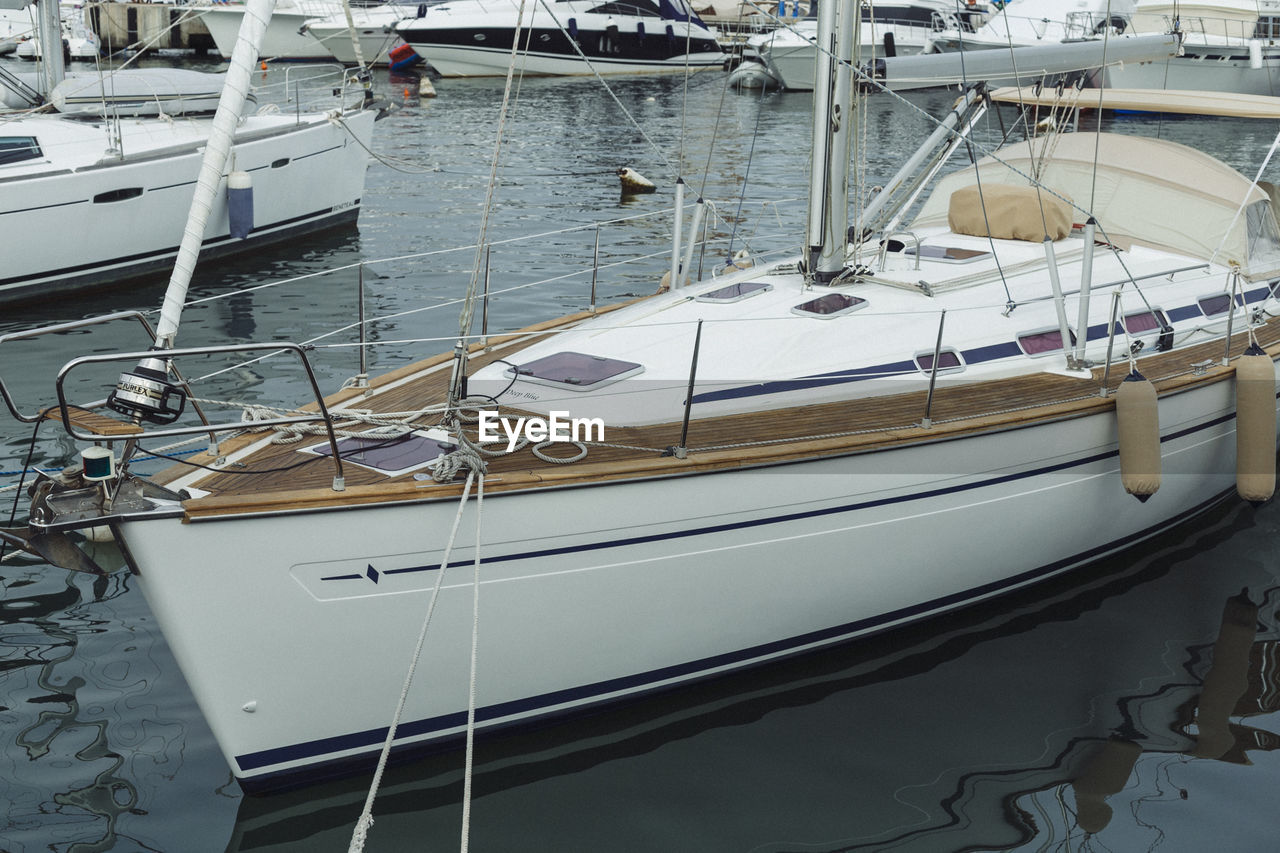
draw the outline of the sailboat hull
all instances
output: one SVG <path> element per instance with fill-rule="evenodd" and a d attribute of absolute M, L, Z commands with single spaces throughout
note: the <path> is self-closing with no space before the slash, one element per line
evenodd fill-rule
<path fill-rule="evenodd" d="M 137 124 L 138 139 L 124 139 L 125 156 L 77 168 L 69 161 L 13 163 L 0 183 L 0 225 L 23 251 L 12 255 L 0 276 L 0 302 L 40 299 L 60 292 L 129 279 L 173 267 L 208 133 L 208 120 L 190 122 L 162 135 Z M 360 207 L 373 113 L 349 113 L 341 127 L 316 114 L 300 125 L 290 116 L 249 117 L 236 134 L 236 167 L 251 174 L 255 191 L 254 229 L 246 239 L 231 238 L 225 188 L 218 194 L 206 229 L 203 250 L 207 255 L 232 254 L 301 233 L 355 221 Z M 41 120 L 30 131 L 45 149 L 73 159 L 80 147 L 92 161 L 102 155 L 102 134 L 70 122 Z M 74 234 L 73 247 L 46 237 L 50 234 Z M 18 133 L 22 122 L 10 126 Z"/>
<path fill-rule="evenodd" d="M 1121 488 L 1114 416 L 1109 412 L 874 452 L 706 474 L 489 495 L 478 518 L 474 498 L 464 512 L 448 570 L 440 570 L 457 500 L 351 506 L 337 510 L 125 522 L 116 526 L 141 578 L 145 594 L 236 777 L 250 791 L 309 781 L 373 761 L 384 740 L 425 618 L 432 614 L 396 741 L 398 750 L 436 749 L 460 738 L 466 723 L 473 624 L 477 635 L 476 725 L 483 730 L 523 724 L 844 641 L 985 599 L 1056 574 L 1133 544 L 1211 505 L 1234 484 L 1234 393 L 1228 380 L 1161 397 L 1163 486 L 1143 504 Z M 473 566 L 477 521 L 481 531 L 478 619 L 473 620 Z"/>

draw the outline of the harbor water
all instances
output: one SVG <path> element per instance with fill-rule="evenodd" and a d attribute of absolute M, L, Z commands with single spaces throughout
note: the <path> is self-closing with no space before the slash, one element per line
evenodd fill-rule
<path fill-rule="evenodd" d="M 481 739 L 476 750 L 468 836 L 471 850 L 797 853 L 813 851 L 1274 851 L 1280 762 L 1280 507 L 1229 501 L 1148 542 L 1047 584 L 860 642 L 527 730 Z M 724 73 L 620 79 L 529 79 L 512 89 L 484 251 L 477 250 L 504 91 L 502 80 L 438 80 L 435 98 L 420 97 L 416 73 L 376 72 L 376 89 L 397 106 L 377 127 L 359 224 L 199 268 L 179 335 L 180 346 L 279 341 L 307 342 L 323 391 L 331 392 L 360 371 L 358 319 L 362 286 L 369 373 L 379 373 L 452 346 L 459 305 L 480 259 L 491 287 L 490 331 L 512 330 L 598 304 L 652 292 L 669 266 L 674 176 L 712 204 L 714 243 L 697 261 L 706 275 L 742 249 L 760 258 L 800 247 L 810 128 L 810 95 L 726 92 Z M 0 852 L 178 851 L 345 851 L 371 781 L 363 776 L 261 798 L 241 795 L 132 577 L 124 571 L 94 578 L 23 559 L 0 562 Z M 391 768 L 383 780 L 366 851 L 455 850 L 463 837 L 464 755 L 455 751 Z M 76 355 L 146 349 L 137 324 L 122 322 L 0 347 L 0 375 L 26 411 L 53 402 L 56 372 Z M 885 182 L 955 99 L 954 91 L 869 98 L 859 132 L 862 193 Z M 1263 121 L 1122 115 L 1103 119 L 1106 129 L 1163 136 L 1207 150 L 1253 178 L 1280 128 Z M 0 334 L 122 310 L 158 309 L 166 282 L 162 279 L 0 310 Z M 295 366 L 223 357 L 183 366 L 186 375 L 205 374 L 218 398 L 253 403 L 309 399 Z M 0 418 L 0 488 L 16 486 L 26 465 L 71 465 L 77 449 L 55 423 L 35 429 Z M 628 165 L 658 184 L 654 194 L 622 197 L 615 171 Z M 70 399 L 98 399 L 104 394 L 83 380 L 68 383 Z M 1006 547 L 1000 518 L 977 535 L 996 549 Z M 289 659 L 308 650 L 287 643 L 260 652 Z M 992 114 L 977 136 L 990 141 L 1002 126 Z M 280 83 L 286 71 L 272 67 L 257 83 Z M 0 490 L 6 520 L 16 497 Z M 388 723 L 398 697 L 386 696 Z"/>

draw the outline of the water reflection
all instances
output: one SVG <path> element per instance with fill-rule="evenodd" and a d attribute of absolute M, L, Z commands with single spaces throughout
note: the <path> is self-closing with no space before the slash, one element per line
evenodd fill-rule
<path fill-rule="evenodd" d="M 160 793 L 182 767 L 188 726 L 161 709 L 152 691 L 163 681 L 160 668 L 173 666 L 162 651 L 125 573 L 94 577 L 40 567 L 4 566 L 0 571 L 3 593 L 0 601 L 0 717 L 10 735 L 0 756 L 7 809 L 1 834 L 5 851 L 56 849 L 79 853 L 124 849 L 156 849 L 149 812 L 165 801 Z M 110 566 L 109 548 L 100 548 L 96 558 Z"/>

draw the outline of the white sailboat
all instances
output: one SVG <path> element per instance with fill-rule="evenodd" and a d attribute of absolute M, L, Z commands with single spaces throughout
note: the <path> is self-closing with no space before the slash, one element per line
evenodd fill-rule
<path fill-rule="evenodd" d="M 59 42 L 62 47 L 62 52 L 66 59 L 74 61 L 93 61 L 99 57 L 101 50 L 101 43 L 85 19 L 85 7 L 79 3 L 60 4 L 61 24 Z M 18 58 L 29 60 L 41 60 L 43 56 L 40 35 L 31 26 L 26 37 L 16 42 L 14 53 Z"/>
<path fill-rule="evenodd" d="M 310 18 L 301 26 L 300 31 L 319 41 L 334 59 L 346 65 L 395 66 L 412 62 L 416 57 L 397 32 L 396 24 L 419 15 L 419 6 L 393 3 L 387 3 L 376 6 L 350 9 L 350 20 L 345 9 L 323 17 Z M 353 38 L 359 43 L 360 56 L 356 54 Z"/>
<path fill-rule="evenodd" d="M 957 0 L 907 0 L 903 2 L 869 5 L 863 8 L 863 21 L 860 30 L 859 54 L 864 63 L 878 57 L 919 54 L 927 49 L 937 32 L 950 28 L 970 33 L 986 14 L 986 5 L 966 7 Z M 816 5 L 810 6 L 808 17 L 778 15 L 777 27 L 751 36 L 745 42 L 742 55 L 743 62 L 735 70 L 734 84 L 753 88 L 760 85 L 807 91 L 814 88 L 813 72 L 815 59 L 817 27 Z M 798 5 L 783 4 L 787 10 L 799 11 Z"/>
<path fill-rule="evenodd" d="M 342 11 L 342 0 L 279 0 L 258 52 L 264 60 L 300 61 L 333 61 L 333 54 L 326 46 L 301 30 L 308 20 L 337 14 Z M 223 3 L 211 2 L 199 12 L 202 19 L 222 56 L 229 56 L 234 46 L 249 4 L 243 0 Z"/>
<path fill-rule="evenodd" d="M 56 112 L 21 114 L 6 121 L 0 151 L 0 219 L 10 244 L 24 249 L 9 253 L 0 276 L 0 301 L 41 300 L 73 289 L 112 283 L 171 268 L 182 238 L 182 228 L 226 76 L 165 68 L 124 71 L 105 80 L 98 74 L 84 74 L 4 91 L 5 95 L 49 102 Z M 227 200 L 226 171 L 203 234 L 204 251 L 215 256 L 250 250 L 298 234 L 354 221 L 359 212 L 375 111 L 363 105 L 363 93 L 352 88 L 331 110 L 289 113 L 262 111 L 236 118 L 234 169 L 246 176 L 254 194 L 252 208 L 234 222 Z M 58 233 L 77 235 L 71 242 L 47 239 Z"/>
<path fill-rule="evenodd" d="M 93 365 L 143 362 L 124 373 L 105 405 L 59 406 L 65 428 L 90 442 L 81 471 L 39 478 L 27 527 L 2 533 L 6 542 L 78 569 L 96 568 L 73 548 L 75 529 L 111 527 L 238 781 L 251 792 L 369 766 L 384 743 L 402 753 L 448 745 L 472 731 L 520 725 L 838 643 L 1022 588 L 1143 540 L 1237 492 L 1258 502 L 1274 491 L 1280 229 L 1269 193 L 1208 155 L 1169 142 L 1106 134 L 1054 134 L 1007 146 L 934 183 L 934 175 L 983 106 L 979 91 L 969 91 L 930 141 L 849 225 L 846 175 L 853 128 L 851 59 L 858 17 L 847 2 L 823 7 L 816 74 L 811 197 L 803 256 L 689 283 L 690 245 L 672 245 L 672 289 L 605 311 L 578 314 L 516 334 L 480 340 L 464 312 L 457 349 L 254 426 L 318 425 L 313 439 L 283 444 L 255 431 L 220 444 L 224 463 L 143 480 L 128 472 L 128 456 L 151 441 L 234 426 L 192 422 L 181 407 L 188 390 L 170 369 L 207 348 L 87 355 L 64 366 L 58 382 Z M 172 348 L 178 320 L 167 304 L 159 341 Z M 598 431 L 565 445 L 572 424 Z M 303 359 L 300 346 L 261 344 Z M 933 187 L 917 216 L 910 214 L 925 185 Z"/>

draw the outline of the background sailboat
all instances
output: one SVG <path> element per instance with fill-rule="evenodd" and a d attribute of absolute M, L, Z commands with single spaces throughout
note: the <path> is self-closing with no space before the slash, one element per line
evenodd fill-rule
<path fill-rule="evenodd" d="M 20 252 L 13 252 L 0 275 L 0 301 L 44 299 L 69 290 L 117 282 L 167 269 L 176 256 L 201 157 L 226 76 L 171 69 L 130 70 L 105 84 L 97 73 L 61 80 L 60 55 L 44 65 L 52 69 L 39 94 L 60 112 L 25 114 L 5 121 L 6 153 L 0 169 L 0 220 Z M 236 118 L 235 169 L 247 176 L 255 192 L 248 218 L 232 223 L 225 187 L 215 197 L 202 241 L 209 256 L 233 254 L 306 232 L 352 222 L 358 214 L 375 111 L 366 108 L 363 91 L 351 86 L 334 98 L 326 92 L 327 111 L 260 112 Z M 44 239 L 48 234 L 70 233 L 77 236 L 70 244 Z M 74 118 L 87 114 L 102 117 L 96 124 Z"/>

